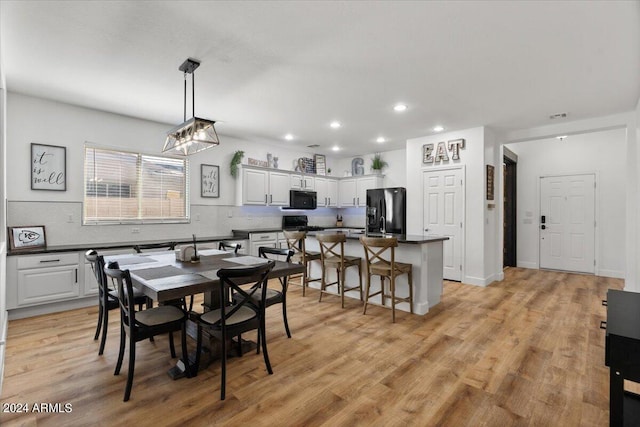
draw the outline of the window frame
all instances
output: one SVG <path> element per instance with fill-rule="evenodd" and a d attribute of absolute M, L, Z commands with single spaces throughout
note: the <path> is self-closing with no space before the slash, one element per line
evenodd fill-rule
<path fill-rule="evenodd" d="M 191 223 L 190 212 L 190 170 L 189 159 L 183 157 L 163 155 L 135 151 L 114 147 L 98 145 L 86 142 L 84 145 L 83 154 L 83 182 L 82 225 L 116 225 L 139 224 L 166 224 Z M 102 184 L 93 183 L 93 195 L 99 193 L 99 185 L 106 189 L 104 197 L 108 197 L 110 187 L 117 186 L 121 189 L 127 187 L 129 194 L 137 194 L 133 197 L 137 200 L 137 218 L 101 219 L 87 219 L 87 198 L 89 195 L 89 171 L 87 167 L 87 150 L 97 150 L 116 154 L 123 153 L 136 156 L 136 162 L 135 183 L 131 184 L 107 182 Z M 182 188 L 184 192 L 184 217 L 141 217 L 142 201 L 142 190 L 143 179 L 142 175 L 143 171 L 142 164 L 150 158 L 159 158 L 182 161 L 184 165 L 184 187 Z"/>

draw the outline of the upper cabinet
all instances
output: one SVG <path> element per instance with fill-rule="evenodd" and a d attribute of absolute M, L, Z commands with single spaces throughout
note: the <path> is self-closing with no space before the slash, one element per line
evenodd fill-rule
<path fill-rule="evenodd" d="M 383 176 L 369 175 L 356 177 L 336 178 L 325 176 L 303 175 L 299 173 L 248 166 L 241 166 L 236 183 L 236 205 L 289 206 L 289 189 L 296 189 L 317 192 L 317 207 L 366 207 L 366 189 L 381 188 L 383 183 Z"/>
<path fill-rule="evenodd" d="M 317 193 L 317 203 L 318 207 L 337 207 L 339 202 L 338 197 L 339 192 L 338 189 L 338 180 L 334 178 L 325 178 L 315 177 L 315 190 Z"/>
<path fill-rule="evenodd" d="M 242 168 L 236 184 L 237 205 L 258 205 L 285 206 L 289 206 L 289 182 L 290 178 L 287 172 L 270 171 L 263 169 Z"/>
<path fill-rule="evenodd" d="M 290 189 L 296 189 L 310 191 L 314 191 L 315 188 L 314 183 L 314 179 L 312 176 L 297 174 L 290 174 Z"/>
<path fill-rule="evenodd" d="M 353 177 L 340 180 L 339 188 L 340 198 L 340 207 L 362 207 L 366 206 L 366 190 L 376 188 L 382 187 L 382 176 L 362 176 L 360 177 Z"/>

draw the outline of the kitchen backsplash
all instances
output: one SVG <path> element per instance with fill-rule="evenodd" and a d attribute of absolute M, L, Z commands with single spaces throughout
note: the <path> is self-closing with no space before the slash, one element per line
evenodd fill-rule
<path fill-rule="evenodd" d="M 181 239 L 195 234 L 202 237 L 231 235 L 231 229 L 280 228 L 283 215 L 293 215 L 294 211 L 282 211 L 278 208 L 267 207 L 191 205 L 191 222 L 180 224 L 138 224 L 116 225 L 82 225 L 82 202 L 73 202 L 8 201 L 7 206 L 7 226 L 21 226 L 44 225 L 48 246 L 55 246 L 72 244 L 134 242 L 139 241 Z M 314 210 L 301 212 L 309 217 L 309 224 L 323 226 L 335 226 L 337 213 L 343 216 L 343 226 L 354 227 L 364 227 L 364 208 L 333 209 L 327 208 L 321 208 Z"/>

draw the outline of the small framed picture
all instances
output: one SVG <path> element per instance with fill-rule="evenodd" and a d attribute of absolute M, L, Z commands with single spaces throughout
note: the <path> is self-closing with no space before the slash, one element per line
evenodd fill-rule
<path fill-rule="evenodd" d="M 33 249 L 46 248 L 45 226 L 21 226 L 19 227 L 8 227 L 9 241 L 9 249 L 12 251 L 29 250 Z"/>
<path fill-rule="evenodd" d="M 314 154 L 314 159 L 316 167 L 316 174 L 321 175 L 326 175 L 326 159 L 325 155 Z"/>
<path fill-rule="evenodd" d="M 489 200 L 494 200 L 494 177 L 495 167 L 491 165 L 486 165 L 486 199 Z"/>
<path fill-rule="evenodd" d="M 219 175 L 219 166 L 215 165 L 211 165 L 201 164 L 201 196 L 208 198 L 218 198 L 220 194 L 219 193 L 220 176 Z"/>
<path fill-rule="evenodd" d="M 38 190 L 66 191 L 66 147 L 41 144 L 31 143 L 31 190 Z"/>

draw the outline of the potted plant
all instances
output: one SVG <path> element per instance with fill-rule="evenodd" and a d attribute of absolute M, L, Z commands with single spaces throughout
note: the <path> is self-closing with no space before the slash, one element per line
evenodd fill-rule
<path fill-rule="evenodd" d="M 230 165 L 230 172 L 233 177 L 237 177 L 238 169 L 238 164 L 240 164 L 242 159 L 244 155 L 244 151 L 240 150 L 239 150 L 234 153 L 234 154 L 231 160 Z"/>
<path fill-rule="evenodd" d="M 381 154 L 379 153 L 375 153 L 373 158 L 372 159 L 371 168 L 375 174 L 381 174 L 382 169 L 388 165 L 388 163 L 381 158 Z"/>

